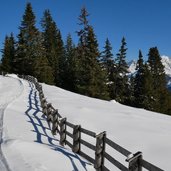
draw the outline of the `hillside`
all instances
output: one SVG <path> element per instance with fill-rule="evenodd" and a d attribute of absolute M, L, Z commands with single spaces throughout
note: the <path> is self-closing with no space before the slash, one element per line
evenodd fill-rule
<path fill-rule="evenodd" d="M 171 138 L 170 134 L 171 130 L 171 117 L 162 114 L 151 112 L 146 110 L 129 107 L 118 103 L 114 101 L 105 101 L 91 98 L 72 93 L 56 87 L 43 84 L 43 89 L 47 98 L 48 96 L 48 101 L 52 103 L 55 107 L 59 109 L 60 115 L 61 113 L 63 117 L 67 117 L 69 121 L 75 124 L 80 124 L 84 127 L 99 133 L 103 131 L 107 131 L 107 136 L 114 141 L 130 151 L 134 153 L 138 151 L 143 151 L 143 157 L 154 164 L 165 170 L 170 170 L 171 168 L 170 160 L 171 156 L 171 143 L 170 145 Z M 125 163 L 125 158 L 121 158 L 114 150 L 113 155 L 120 159 Z M 113 168 L 115 170 L 117 169 Z"/>
<path fill-rule="evenodd" d="M 86 128 L 95 132 L 99 133 L 103 131 L 107 131 L 107 136 L 114 141 L 130 151 L 134 153 L 141 150 L 145 159 L 166 171 L 170 171 L 171 167 L 170 159 L 171 157 L 171 133 L 171 117 L 162 114 L 151 112 L 141 109 L 137 109 L 122 105 L 114 101 L 105 101 L 87 97 L 69 92 L 54 86 L 42 84 L 45 95 L 48 101 L 52 103 L 55 108 L 59 109 L 59 113 L 69 121 L 74 124 L 81 124 L 83 128 Z M 2 150 L 9 166 L 11 170 L 18 171 L 26 170 L 31 171 L 52 171 L 56 170 L 63 171 L 72 170 L 76 171 L 87 170 L 94 170 L 93 166 L 87 161 L 70 151 L 68 147 L 64 148 L 59 145 L 59 137 L 57 136 L 53 137 L 43 116 L 41 110 L 37 92 L 33 86 L 26 81 L 18 79 L 0 77 L 0 94 L 6 92 L 9 96 L 4 95 L 2 100 L 9 104 L 4 113 L 4 118 Z M 123 164 L 128 165 L 125 161 L 125 156 L 124 158 L 114 151 L 110 149 L 105 150 L 112 152 L 116 159 L 122 161 Z M 112 168 L 111 164 L 106 162 L 107 166 L 113 170 L 117 170 L 116 168 Z M 8 101 L 6 100 L 13 95 L 13 98 Z M 8 91 L 3 88 L 8 85 Z M 91 143 L 92 139 L 86 139 Z"/>
<path fill-rule="evenodd" d="M 4 116 L 3 123 L 3 127 L 0 128 L 0 132 L 4 133 L 0 137 L 2 153 L 0 149 L 0 171 L 52 171 L 56 170 L 61 171 L 93 171 L 94 169 L 91 164 L 81 157 L 73 153 L 70 149 L 64 148 L 59 145 L 59 136 L 53 137 L 47 123 L 45 119 L 42 115 L 40 104 L 37 92 L 32 84 L 30 84 L 26 81 L 21 80 L 12 78 L 4 77 L 6 78 L 0 76 L 0 87 L 1 101 L 0 107 L 4 106 L 4 102 L 7 107 L 4 108 L 4 112 L 0 112 L 0 116 Z"/>

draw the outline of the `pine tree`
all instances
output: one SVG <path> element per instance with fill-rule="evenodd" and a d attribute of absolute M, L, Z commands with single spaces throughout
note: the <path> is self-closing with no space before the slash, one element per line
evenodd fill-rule
<path fill-rule="evenodd" d="M 13 73 L 14 71 L 14 67 L 15 51 L 15 42 L 13 34 L 11 33 L 10 37 L 6 36 L 5 39 L 4 47 L 2 51 L 2 67 L 1 65 L 2 70 L 6 72 Z"/>
<path fill-rule="evenodd" d="M 64 42 L 63 42 L 61 33 L 62 32 L 58 31 L 57 38 L 57 54 L 59 61 L 59 74 L 57 80 L 57 85 L 61 87 L 64 87 L 65 85 L 66 76 L 66 72 L 67 62 L 65 54 Z"/>
<path fill-rule="evenodd" d="M 107 72 L 108 73 L 108 77 L 109 81 L 111 80 L 110 77 L 111 77 L 111 73 L 114 63 L 113 57 L 111 44 L 108 38 L 107 38 L 105 42 L 104 51 L 103 51 L 101 56 L 101 60 L 103 67 Z"/>
<path fill-rule="evenodd" d="M 76 72 L 75 77 L 76 75 L 75 87 L 77 92 L 82 94 L 86 94 L 87 86 L 86 88 L 87 81 L 86 76 L 87 78 L 86 67 L 90 64 L 87 64 L 86 56 L 87 54 L 87 45 L 88 27 L 89 27 L 87 18 L 89 15 L 85 7 L 84 6 L 81 10 L 81 13 L 78 19 L 79 19 L 79 25 L 83 27 L 77 32 L 79 39 L 78 45 L 76 49 L 76 61 L 77 63 L 76 68 Z"/>
<path fill-rule="evenodd" d="M 151 73 L 148 63 L 145 63 L 144 66 L 144 72 L 143 83 L 144 81 L 143 86 L 143 93 L 142 93 L 144 97 L 142 106 L 144 107 L 142 108 L 146 108 L 145 109 L 154 111 L 154 96 L 153 81 L 152 73 Z"/>
<path fill-rule="evenodd" d="M 105 71 L 106 71 L 107 75 L 106 81 L 104 80 L 108 86 L 108 89 L 110 97 L 111 98 L 113 99 L 115 96 L 115 91 L 114 93 L 115 85 L 115 74 L 116 66 L 112 52 L 112 47 L 110 42 L 109 39 L 106 39 L 105 43 L 104 50 L 101 54 L 102 69 Z"/>
<path fill-rule="evenodd" d="M 88 30 L 87 43 L 88 52 L 87 57 L 87 62 L 89 62 L 89 66 L 88 71 L 89 76 L 88 81 L 89 79 L 88 86 L 89 96 L 95 97 L 103 99 L 108 99 L 109 97 L 107 86 L 105 80 L 107 76 L 107 75 L 106 71 L 102 69 L 100 62 L 100 54 L 98 48 L 98 43 L 92 26 L 89 26 Z"/>
<path fill-rule="evenodd" d="M 65 52 L 66 62 L 65 75 L 66 73 L 65 78 L 65 84 L 64 88 L 68 90 L 76 92 L 75 91 L 75 85 L 76 75 L 75 77 L 76 73 L 76 68 L 77 64 L 75 52 L 75 46 L 73 42 L 72 38 L 70 34 L 68 34 L 65 47 Z"/>
<path fill-rule="evenodd" d="M 23 14 L 23 19 L 19 28 L 20 30 L 20 32 L 18 36 L 17 51 L 17 55 L 16 62 L 18 73 L 23 74 L 30 75 L 34 75 L 33 70 L 33 64 L 37 54 L 37 43 L 39 32 L 35 25 L 35 16 L 32 9 L 31 3 L 27 3 L 24 15 Z"/>
<path fill-rule="evenodd" d="M 166 77 L 163 64 L 162 64 L 160 55 L 158 50 L 157 47 L 154 47 L 149 49 L 148 60 L 150 72 L 151 72 L 153 81 L 153 93 L 154 105 L 153 103 L 154 110 L 160 112 L 164 106 L 161 105 L 161 101 L 164 101 L 161 99 L 166 98 L 163 96 L 166 96 Z"/>
<path fill-rule="evenodd" d="M 58 47 L 58 33 L 59 31 L 57 27 L 55 22 L 54 22 L 49 10 L 45 10 L 43 16 L 42 21 L 41 19 L 41 24 L 43 31 L 44 42 L 44 46 L 46 51 L 46 58 L 47 58 L 49 63 L 52 68 L 53 72 L 54 81 L 56 85 L 59 85 L 59 64 Z"/>
<path fill-rule="evenodd" d="M 43 45 L 43 37 L 41 33 L 39 33 L 37 45 L 37 50 L 36 57 L 33 64 L 33 71 L 34 75 L 33 76 L 37 78 L 39 82 L 44 82 L 48 84 L 54 84 L 54 80 L 52 67 L 50 66 L 46 56 L 46 50 Z"/>
<path fill-rule="evenodd" d="M 76 54 L 77 56 L 77 65 L 78 63 L 76 70 L 76 88 L 79 93 L 89 96 L 93 97 L 102 98 L 107 98 L 108 95 L 107 92 L 106 86 L 104 82 L 105 74 L 102 70 L 99 60 L 99 56 L 100 56 L 98 48 L 98 43 L 96 37 L 94 33 L 93 27 L 89 25 L 87 18 L 88 17 L 88 13 L 86 9 L 82 7 L 81 14 L 79 17 L 80 24 L 83 28 L 81 30 L 77 32 L 79 37 L 79 41 Z"/>
<path fill-rule="evenodd" d="M 143 106 L 144 100 L 144 88 L 145 84 L 144 86 L 145 77 L 144 79 L 145 71 L 143 57 L 141 50 L 139 50 L 139 56 L 136 67 L 135 83 L 134 86 L 134 95 L 135 99 L 134 104 L 136 107 L 140 107 L 141 108 L 145 106 Z"/>
<path fill-rule="evenodd" d="M 123 36 L 120 49 L 118 55 L 117 53 L 116 64 L 116 69 L 115 74 L 116 72 L 115 79 L 114 93 L 114 98 L 119 102 L 124 103 L 124 101 L 125 101 L 127 97 L 126 98 L 126 94 L 128 87 L 128 75 L 127 77 L 128 70 L 128 66 L 126 62 L 126 52 L 127 50 L 126 45 L 127 45 L 124 37 Z"/>

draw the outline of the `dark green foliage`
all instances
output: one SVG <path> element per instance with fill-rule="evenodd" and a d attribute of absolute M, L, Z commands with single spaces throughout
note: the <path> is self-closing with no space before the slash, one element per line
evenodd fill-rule
<path fill-rule="evenodd" d="M 77 32 L 79 37 L 79 43 L 77 49 L 76 55 L 77 59 L 76 78 L 76 91 L 77 91 L 82 94 L 93 97 L 102 98 L 106 98 L 108 97 L 107 88 L 106 84 L 104 83 L 105 73 L 101 68 L 100 61 L 99 63 L 99 59 L 100 53 L 99 55 L 98 45 L 96 37 L 94 33 L 93 27 L 88 24 L 88 22 L 87 18 L 88 14 L 85 8 L 82 8 L 80 17 L 79 18 L 80 24 L 83 28 L 81 30 Z"/>
<path fill-rule="evenodd" d="M 13 63 L 14 65 L 15 53 L 15 41 L 12 33 L 9 38 L 7 35 L 5 38 L 4 47 L 2 51 L 2 57 L 1 61 L 2 59 L 1 69 L 2 71 L 10 73 L 14 72 Z"/>
<path fill-rule="evenodd" d="M 162 64 L 160 55 L 158 50 L 157 47 L 153 47 L 155 48 L 150 48 L 149 51 L 148 58 L 149 68 L 152 75 L 153 83 L 153 94 L 152 96 L 154 100 L 154 107 L 155 111 L 161 112 L 162 109 L 166 107 L 165 104 L 164 100 L 166 96 L 167 92 L 166 87 L 166 77 L 163 64 Z"/>
<path fill-rule="evenodd" d="M 145 87 L 145 76 L 146 78 L 145 73 L 145 69 L 142 53 L 140 49 L 139 52 L 139 56 L 136 67 L 136 73 L 134 83 L 134 98 L 135 96 L 134 105 L 137 107 L 143 107 L 144 103 L 143 105 L 144 101 L 145 97 L 144 98 L 145 93 L 146 93 L 144 89 Z M 148 70 L 147 66 L 146 69 L 147 70 Z M 148 75 L 147 73 L 147 77 L 149 77 Z"/>
<path fill-rule="evenodd" d="M 88 68 L 88 76 L 89 74 L 88 82 L 89 86 L 88 89 L 90 96 L 99 98 L 108 99 L 108 95 L 106 82 L 104 81 L 106 77 L 106 71 L 102 70 L 99 59 L 100 57 L 99 51 L 98 48 L 98 43 L 95 35 L 94 32 L 93 28 L 90 26 L 89 25 L 88 31 L 88 35 L 87 39 L 88 43 L 87 45 L 88 51 L 87 58 L 87 62 L 89 62 L 89 63 L 90 68 Z"/>
<path fill-rule="evenodd" d="M 57 53 L 59 65 L 59 74 L 57 79 L 56 80 L 56 85 L 61 86 L 59 87 L 64 87 L 65 85 L 66 74 L 65 71 L 67 64 L 65 53 L 65 50 L 64 45 L 60 31 L 58 31 L 57 38 Z"/>
<path fill-rule="evenodd" d="M 114 98 L 119 102 L 124 103 L 127 99 L 126 93 L 128 88 L 128 75 L 127 77 L 128 71 L 128 66 L 126 62 L 126 51 L 127 51 L 125 38 L 123 37 L 121 44 L 121 45 L 118 55 L 117 53 L 116 64 L 115 74 L 114 89 Z"/>
<path fill-rule="evenodd" d="M 43 17 L 41 21 L 41 25 L 43 29 L 43 33 L 44 41 L 43 43 L 45 48 L 46 53 L 45 53 L 48 60 L 50 66 L 52 67 L 54 80 L 56 85 L 59 85 L 59 64 L 58 47 L 58 37 L 59 31 L 57 27 L 55 22 L 53 20 L 49 10 L 45 10 Z"/>
<path fill-rule="evenodd" d="M 37 28 L 35 26 L 35 16 L 32 10 L 32 7 L 30 3 L 27 3 L 24 15 L 23 14 L 23 19 L 19 28 L 20 30 L 20 32 L 18 36 L 17 49 L 17 54 L 16 63 L 17 71 L 19 74 L 34 75 L 33 70 L 33 65 L 34 61 L 37 56 L 37 47 L 39 32 Z"/>
<path fill-rule="evenodd" d="M 47 83 L 48 84 L 54 84 L 54 80 L 52 67 L 50 66 L 46 56 L 46 52 L 44 47 L 43 44 L 43 37 L 41 33 L 39 33 L 37 45 L 37 52 L 36 57 L 33 64 L 33 71 L 34 75 L 38 80 L 38 81 Z"/>
<path fill-rule="evenodd" d="M 154 95 L 153 84 L 153 77 L 151 71 L 150 72 L 149 65 L 146 63 L 145 62 L 144 69 L 144 77 L 141 79 L 144 79 L 143 88 L 144 89 L 143 94 L 144 95 L 143 106 L 142 104 L 143 108 L 150 110 L 154 110 L 155 109 L 154 104 L 154 98 L 153 93 Z"/>
<path fill-rule="evenodd" d="M 73 43 L 71 35 L 69 34 L 67 37 L 65 48 L 65 56 L 66 60 L 65 71 L 64 84 L 65 82 L 64 88 L 68 90 L 73 91 L 75 92 L 75 88 L 76 72 L 77 63 L 76 58 L 76 54 L 75 45 Z"/>
<path fill-rule="evenodd" d="M 111 45 L 108 39 L 106 39 L 105 43 L 104 50 L 101 54 L 101 60 L 102 66 L 102 70 L 106 72 L 106 79 L 104 79 L 104 80 L 108 86 L 108 90 L 111 98 L 113 98 L 114 94 L 113 96 L 114 91 L 113 93 L 114 86 L 115 70 L 116 66 L 113 58 L 112 49 Z"/>
<path fill-rule="evenodd" d="M 52 68 L 49 66 L 47 58 L 44 56 L 41 57 L 41 56 L 37 58 L 36 59 L 34 62 L 34 74 L 36 78 L 37 78 L 39 82 L 43 82 L 49 84 L 54 84 L 53 75 L 52 76 L 53 71 L 52 73 Z"/>

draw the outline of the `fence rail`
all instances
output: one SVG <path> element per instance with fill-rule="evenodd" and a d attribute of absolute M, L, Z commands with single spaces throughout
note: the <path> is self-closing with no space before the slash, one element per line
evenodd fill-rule
<path fill-rule="evenodd" d="M 42 87 L 39 83 L 35 77 L 23 75 L 18 77 L 25 79 L 34 84 L 39 93 L 39 96 L 43 113 L 46 117 L 47 121 L 51 126 L 51 128 L 52 134 L 56 135 L 58 133 L 60 136 L 60 143 L 62 146 L 67 145 L 71 148 L 73 152 L 78 153 L 78 154 L 86 159 L 93 164 L 94 164 L 94 168 L 98 171 L 110 171 L 110 169 L 105 166 L 105 160 L 107 160 L 111 163 L 116 167 L 123 171 L 142 171 L 142 167 L 150 171 L 163 171 L 163 170 L 152 164 L 146 161 L 142 158 L 142 153 L 140 152 L 133 154 L 131 152 L 117 144 L 111 140 L 106 137 L 106 132 L 103 132 L 99 134 L 97 134 L 94 132 L 81 127 L 81 125 L 75 125 L 66 120 L 68 119 L 63 117 L 59 114 L 58 110 L 53 107 L 51 103 L 48 103 L 44 95 Z M 106 147 L 106 145 L 107 145 L 121 154 L 126 157 L 126 162 L 128 162 L 128 168 L 118 161 L 112 156 L 105 151 Z M 85 134 L 95 139 L 96 140 L 96 144 L 92 144 L 81 138 L 81 134 Z M 93 151 L 94 151 L 94 158 L 85 152 L 81 150 L 81 145 L 85 146 Z M 72 132 L 67 131 L 67 128 L 71 128 Z M 67 139 L 68 137 L 73 140 L 71 142 Z"/>

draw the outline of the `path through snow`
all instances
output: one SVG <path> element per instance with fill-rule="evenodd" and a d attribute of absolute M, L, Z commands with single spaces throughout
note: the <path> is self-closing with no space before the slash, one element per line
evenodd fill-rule
<path fill-rule="evenodd" d="M 0 95 L 0 170 L 5 171 L 10 171 L 10 169 L 2 151 L 2 149 L 1 145 L 3 141 L 3 122 L 4 112 L 6 108 L 9 103 L 20 95 L 22 91 L 22 85 L 20 81 L 16 79 L 12 78 L 4 77 L 0 76 Z"/>
<path fill-rule="evenodd" d="M 13 101 L 6 109 L 4 115 L 4 125 L 2 149 L 5 156 L 9 164 L 12 171 L 52 171 L 56 170 L 63 171 L 95 171 L 94 167 L 88 162 L 84 159 L 70 150 L 59 145 L 59 135 L 53 137 L 46 120 L 43 116 L 41 109 L 40 104 L 38 93 L 33 84 L 29 83 L 26 81 L 22 80 L 23 85 L 24 89 L 20 97 Z"/>

